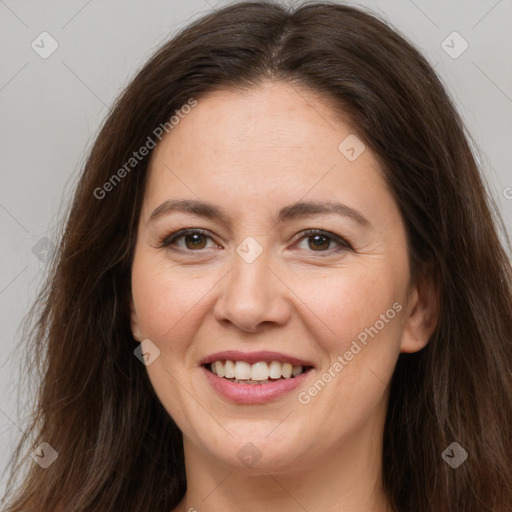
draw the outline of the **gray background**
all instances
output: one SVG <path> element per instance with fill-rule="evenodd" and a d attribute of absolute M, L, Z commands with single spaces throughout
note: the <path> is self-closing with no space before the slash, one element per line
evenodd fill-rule
<path fill-rule="evenodd" d="M 1 238 L 0 309 L 2 317 L 1 349 L 5 357 L 0 373 L 0 472 L 7 466 L 10 453 L 27 420 L 26 397 L 18 384 L 20 357 L 12 352 L 21 340 L 19 325 L 38 289 L 45 269 L 44 250 L 52 247 L 59 218 L 64 212 L 83 162 L 109 106 L 152 51 L 180 28 L 213 8 L 229 3 L 209 0 L 151 1 L 33 1 L 0 0 L 0 43 L 3 53 L 0 63 L 0 111 L 1 169 L 0 212 Z M 447 87 L 476 142 L 476 149 L 493 196 L 499 205 L 509 233 L 512 225 L 512 175 L 510 168 L 512 153 L 512 72 L 510 62 L 512 43 L 512 4 L 510 0 L 408 0 L 366 1 L 348 3 L 366 6 L 381 14 L 422 50 Z M 44 60 L 30 47 L 33 40 L 41 45 L 39 34 L 47 31 L 60 45 L 53 54 Z M 442 42 L 456 30 L 470 46 L 457 58 L 453 58 L 442 48 Z M 462 50 L 463 40 L 451 37 L 447 41 L 452 53 Z M 1 478 L 0 497 L 3 493 L 5 480 Z"/>

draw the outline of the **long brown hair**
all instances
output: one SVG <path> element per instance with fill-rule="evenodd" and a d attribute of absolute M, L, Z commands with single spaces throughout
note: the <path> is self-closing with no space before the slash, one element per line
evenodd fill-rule
<path fill-rule="evenodd" d="M 511 266 L 498 235 L 499 215 L 482 182 L 464 125 L 435 73 L 418 51 L 386 23 L 360 9 L 332 3 L 310 3 L 293 10 L 268 2 L 242 2 L 216 11 L 195 22 L 158 50 L 124 91 L 108 115 L 85 164 L 56 257 L 46 283 L 31 314 L 30 366 L 41 381 L 32 423 L 13 455 L 9 512 L 47 512 L 62 506 L 66 512 L 172 510 L 186 492 L 182 435 L 152 390 L 144 365 L 134 356 L 135 343 L 130 329 L 129 308 L 131 265 L 149 155 L 113 183 L 106 194 L 98 192 L 163 123 L 192 98 L 201 101 L 201 96 L 215 88 L 254 86 L 271 79 L 306 87 L 330 100 L 332 107 L 349 118 L 364 141 L 376 154 L 405 222 L 413 268 L 429 267 L 439 286 L 440 314 L 438 325 L 427 347 L 414 355 L 401 354 L 393 376 L 384 435 L 383 484 L 393 506 L 400 511 L 510 512 L 512 508 L 512 279 Z M 48 442 L 58 453 L 58 459 L 46 470 L 31 462 L 30 453 L 42 442 Z M 468 453 L 468 459 L 455 470 L 444 461 L 441 453 L 454 441 Z M 14 477 L 27 460 L 32 464 L 13 493 Z"/>

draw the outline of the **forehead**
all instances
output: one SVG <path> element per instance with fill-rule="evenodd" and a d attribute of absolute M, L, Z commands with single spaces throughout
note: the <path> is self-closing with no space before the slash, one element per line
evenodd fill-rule
<path fill-rule="evenodd" d="M 154 206 L 172 197 L 207 198 L 222 204 L 233 200 L 252 206 L 298 201 L 302 197 L 309 200 L 343 199 L 355 201 L 354 195 L 366 195 L 382 203 L 391 200 L 377 160 L 367 146 L 356 159 L 347 159 L 345 140 L 359 153 L 364 145 L 358 140 L 353 127 L 335 111 L 334 106 L 326 99 L 306 89 L 281 83 L 271 83 L 246 90 L 221 90 L 212 92 L 198 99 L 197 106 L 190 110 L 156 147 L 151 158 L 145 199 Z"/>
<path fill-rule="evenodd" d="M 200 98 L 196 107 L 181 119 L 159 146 L 154 156 L 169 147 L 181 154 L 189 154 L 193 147 L 195 158 L 231 155 L 242 152 L 261 159 L 267 154 L 271 156 L 286 152 L 287 161 L 295 156 L 298 161 L 306 153 L 318 156 L 318 152 L 336 153 L 341 134 L 353 131 L 346 120 L 341 118 L 327 99 L 309 90 L 278 82 L 264 84 L 248 89 L 229 89 L 213 91 Z M 265 155 L 259 152 L 265 149 Z"/>

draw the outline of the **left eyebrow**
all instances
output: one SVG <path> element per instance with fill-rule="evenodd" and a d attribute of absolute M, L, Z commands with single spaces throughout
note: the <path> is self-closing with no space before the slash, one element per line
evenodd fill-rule
<path fill-rule="evenodd" d="M 358 223 L 364 226 L 371 226 L 370 222 L 358 211 L 348 206 L 338 202 L 328 201 L 319 202 L 307 201 L 301 201 L 284 207 L 279 210 L 276 223 L 282 223 L 286 221 L 298 218 L 327 213 L 333 213 L 353 219 Z M 226 210 L 219 206 L 197 200 L 168 200 L 163 203 L 154 210 L 150 216 L 148 223 L 166 214 L 177 212 L 182 212 L 189 213 L 215 220 L 219 220 L 227 226 L 231 228 L 232 223 Z"/>
<path fill-rule="evenodd" d="M 278 214 L 278 222 L 282 222 L 291 219 L 313 215 L 329 213 L 333 213 L 350 218 L 362 225 L 369 226 L 370 222 L 358 211 L 342 203 L 330 201 L 319 202 L 307 201 L 303 201 L 292 204 L 282 208 Z"/>

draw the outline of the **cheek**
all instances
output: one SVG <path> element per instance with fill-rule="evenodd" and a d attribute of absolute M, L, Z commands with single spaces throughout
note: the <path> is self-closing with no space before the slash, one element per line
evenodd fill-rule
<path fill-rule="evenodd" d="M 361 427 L 377 406 L 381 404 L 398 357 L 402 327 L 402 291 L 389 273 L 377 278 L 377 274 L 363 272 L 359 273 L 355 270 L 349 274 L 342 274 L 323 281 L 322 293 L 309 282 L 301 290 L 309 298 L 307 305 L 310 310 L 308 330 L 314 333 L 317 346 L 322 349 L 325 361 L 311 385 L 298 396 L 299 402 L 314 411 L 320 416 L 331 418 L 332 423 L 346 426 L 349 430 Z M 325 432 L 326 438 L 332 434 Z"/>
<path fill-rule="evenodd" d="M 398 276 L 393 280 L 393 272 L 383 273 L 373 279 L 361 279 L 361 276 L 344 279 L 337 295 L 338 303 L 337 307 L 329 306 L 326 310 L 326 320 L 337 334 L 337 339 L 328 348 L 330 362 L 340 363 L 335 366 L 332 390 L 346 405 L 350 404 L 354 409 L 372 407 L 380 399 L 391 378 L 400 350 L 400 342 L 402 337 L 404 304 L 402 278 Z"/>
<path fill-rule="evenodd" d="M 315 403 L 314 407 L 331 415 L 342 423 L 347 421 L 347 410 L 351 410 L 354 424 L 364 420 L 382 399 L 393 372 L 399 354 L 404 310 L 403 299 L 407 276 L 393 270 L 387 260 L 374 261 L 375 265 L 354 266 L 347 272 L 331 273 L 328 279 L 304 280 L 300 294 L 308 299 L 306 304 L 310 312 L 308 330 L 314 334 L 316 344 L 323 352 L 325 362 L 311 388 L 305 390 L 300 397 L 301 403 Z"/>
<path fill-rule="evenodd" d="M 317 339 L 331 355 L 347 350 L 352 341 L 360 335 L 360 339 L 364 339 L 364 333 L 377 323 L 378 331 L 395 331 L 399 324 L 396 320 L 397 312 L 391 306 L 396 302 L 400 302 L 403 294 L 400 283 L 401 279 L 394 279 L 392 275 L 376 268 L 362 266 L 345 271 L 339 270 L 321 278 L 306 279 L 296 285 L 300 290 L 300 296 L 305 297 L 304 304 L 310 312 L 308 316 L 313 324 L 310 328 Z M 384 315 L 383 321 L 380 315 Z"/>
<path fill-rule="evenodd" d="M 194 366 L 195 357 L 191 350 L 190 340 L 194 339 L 198 326 L 198 314 L 201 314 L 201 301 L 211 286 L 199 279 L 184 279 L 183 270 L 174 268 L 166 261 L 148 254 L 142 250 L 135 253 L 132 271 L 132 293 L 138 324 L 142 339 L 150 339 L 160 350 L 160 356 L 146 368 L 153 388 L 161 403 L 173 419 L 183 428 L 192 429 L 193 417 L 201 417 L 204 411 L 196 409 L 196 402 L 190 400 L 190 391 L 185 391 L 183 383 L 189 381 L 189 372 Z"/>
<path fill-rule="evenodd" d="M 183 278 L 183 271 L 173 268 L 167 262 L 152 258 L 148 255 L 136 253 L 132 270 L 132 294 L 140 332 L 143 337 L 151 339 L 162 351 L 169 350 L 170 346 L 168 340 L 173 339 L 172 350 L 179 350 L 182 342 L 190 336 L 191 322 L 208 290 L 208 284 L 203 279 Z"/>

